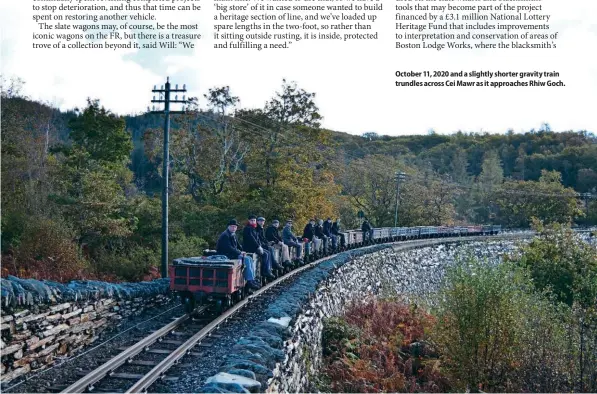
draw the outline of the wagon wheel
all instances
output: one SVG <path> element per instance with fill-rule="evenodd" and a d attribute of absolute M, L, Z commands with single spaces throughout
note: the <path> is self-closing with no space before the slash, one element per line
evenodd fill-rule
<path fill-rule="evenodd" d="M 183 297 L 182 302 L 184 307 L 185 313 L 189 314 L 193 312 L 197 306 L 195 298 L 189 293 L 188 293 Z"/>

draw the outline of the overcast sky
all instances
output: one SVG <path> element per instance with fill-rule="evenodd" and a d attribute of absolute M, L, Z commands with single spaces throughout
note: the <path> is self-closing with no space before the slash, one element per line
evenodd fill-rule
<path fill-rule="evenodd" d="M 316 94 L 316 101 L 324 118 L 323 126 L 334 130 L 357 134 L 368 132 L 391 135 L 423 134 L 432 129 L 440 133 L 463 131 L 485 131 L 502 133 L 511 128 L 518 132 L 538 128 L 547 121 L 554 130 L 586 130 L 597 132 L 596 98 L 597 82 L 597 0 L 543 0 L 544 9 L 552 15 L 550 23 L 553 32 L 560 32 L 556 50 L 530 50 L 512 49 L 496 51 L 480 50 L 394 50 L 394 1 L 382 0 L 384 9 L 375 23 L 380 37 L 378 41 L 346 42 L 304 41 L 292 44 L 291 49 L 264 50 L 244 49 L 213 50 L 212 27 L 215 8 L 212 1 L 201 1 L 203 11 L 158 15 L 159 22 L 198 23 L 205 38 L 192 50 L 35 50 L 31 48 L 31 32 L 38 29 L 31 18 L 33 0 L 3 0 L 0 6 L 1 46 L 1 71 L 4 78 L 19 77 L 25 81 L 24 93 L 33 98 L 47 101 L 63 109 L 84 106 L 87 97 L 98 98 L 105 107 L 121 115 L 144 111 L 150 103 L 152 86 L 164 84 L 167 74 L 173 83 L 186 84 L 191 96 L 203 95 L 211 87 L 229 85 L 233 94 L 240 97 L 242 107 L 262 107 L 281 85 L 283 77 Z M 547 88 L 396 88 L 394 71 L 425 70 L 457 71 L 557 71 L 568 86 Z"/>

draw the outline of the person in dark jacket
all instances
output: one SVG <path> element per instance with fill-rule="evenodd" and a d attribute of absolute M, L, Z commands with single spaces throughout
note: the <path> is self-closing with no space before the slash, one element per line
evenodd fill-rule
<path fill-rule="evenodd" d="M 313 243 L 314 252 L 317 253 L 322 251 L 322 239 L 316 237 L 315 232 L 315 219 L 311 219 L 306 225 L 303 232 L 303 238 L 308 240 L 308 241 Z"/>
<path fill-rule="evenodd" d="M 264 250 L 268 251 L 271 259 L 271 264 L 272 268 L 277 270 L 282 268 L 276 259 L 275 254 L 273 249 L 267 240 L 265 234 L 264 226 L 265 222 L 265 218 L 261 217 L 257 217 L 257 225 L 256 230 L 260 244 Z"/>
<path fill-rule="evenodd" d="M 364 242 L 368 242 L 372 241 L 373 237 L 373 229 L 367 218 L 366 217 L 362 225 L 362 230 L 364 238 Z"/>
<path fill-rule="evenodd" d="M 302 245 L 297 238 L 292 232 L 292 227 L 293 221 L 288 219 L 282 233 L 283 241 L 287 246 L 291 247 L 295 247 L 296 251 L 296 256 L 295 261 L 302 263 L 301 257 L 302 255 Z"/>
<path fill-rule="evenodd" d="M 327 251 L 329 238 L 324 234 L 323 229 L 323 221 L 324 220 L 320 219 L 315 227 L 314 226 L 315 232 L 315 236 L 320 239 L 323 240 L 323 249 Z"/>
<path fill-rule="evenodd" d="M 338 217 L 335 222 L 332 224 L 331 233 L 335 235 L 340 239 L 340 245 L 345 248 L 346 242 L 346 241 L 343 233 L 341 233 L 340 223 L 340 219 Z"/>
<path fill-rule="evenodd" d="M 256 229 L 257 225 L 255 216 L 251 215 L 246 226 L 243 228 L 243 250 L 249 253 L 257 253 L 261 258 L 262 264 L 261 271 L 264 276 L 271 279 L 275 278 L 271 272 L 271 256 L 267 250 L 262 247 Z"/>
<path fill-rule="evenodd" d="M 337 247 L 337 237 L 336 235 L 332 233 L 332 221 L 330 217 L 328 217 L 326 221 L 323 224 L 323 233 L 324 235 L 332 240 L 332 248 L 335 250 Z"/>
<path fill-rule="evenodd" d="M 247 282 L 247 286 L 253 289 L 257 289 L 260 287 L 255 280 L 254 273 L 254 263 L 250 256 L 246 256 L 244 252 L 239 249 L 238 241 L 235 234 L 239 224 L 233 219 L 228 222 L 228 227 L 219 237 L 216 245 L 216 249 L 218 254 L 224 255 L 230 259 L 240 259 L 244 257 L 243 261 L 244 267 L 244 277 Z"/>
<path fill-rule="evenodd" d="M 302 238 L 308 239 L 310 242 L 314 240 L 315 235 L 314 230 L 315 220 L 311 218 L 304 228 Z"/>
<path fill-rule="evenodd" d="M 271 225 L 266 228 L 265 235 L 266 239 L 272 248 L 280 250 L 280 257 L 283 265 L 288 267 L 292 266 L 290 259 L 288 246 L 284 243 L 282 238 L 279 233 L 279 221 L 277 220 L 273 220 Z"/>

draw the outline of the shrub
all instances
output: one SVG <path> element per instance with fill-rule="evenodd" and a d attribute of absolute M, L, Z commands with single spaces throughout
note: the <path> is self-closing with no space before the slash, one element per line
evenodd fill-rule
<path fill-rule="evenodd" d="M 597 249 L 585 241 L 568 227 L 556 224 L 545 226 L 539 221 L 534 221 L 534 227 L 540 234 L 518 252 L 507 258 L 528 270 L 536 290 L 549 293 L 556 308 L 563 310 L 565 315 L 560 320 L 566 321 L 568 340 L 562 345 L 571 365 L 571 371 L 568 379 L 573 382 L 570 387 L 582 392 L 597 391 L 597 318 Z M 544 361 L 549 363 L 551 358 Z"/>
<path fill-rule="evenodd" d="M 527 272 L 511 263 L 490 265 L 476 258 L 469 258 L 460 260 L 446 272 L 445 282 L 439 294 L 438 322 L 433 335 L 438 344 L 452 381 L 458 389 L 511 392 L 530 391 L 555 391 L 565 389 L 571 372 L 568 357 L 564 350 L 566 343 L 566 332 L 565 327 L 566 311 L 551 304 L 543 294 L 535 293 Z"/>
<path fill-rule="evenodd" d="M 89 266 L 87 261 L 83 258 L 81 250 L 73 240 L 75 235 L 64 222 L 43 218 L 29 218 L 23 224 L 23 231 L 20 238 L 19 246 L 15 248 L 12 258 L 6 257 L 3 262 L 4 273 L 9 273 L 22 278 L 49 279 L 47 280 L 64 281 L 85 277 Z"/>
<path fill-rule="evenodd" d="M 371 301 L 349 307 L 344 317 L 325 320 L 323 338 L 325 367 L 319 381 L 324 383 L 327 390 L 335 392 L 414 392 L 419 391 L 442 392 L 449 388 L 447 380 L 441 376 L 440 364 L 433 346 L 425 340 L 425 332 L 431 325 L 434 319 L 422 311 L 401 303 L 386 301 Z"/>

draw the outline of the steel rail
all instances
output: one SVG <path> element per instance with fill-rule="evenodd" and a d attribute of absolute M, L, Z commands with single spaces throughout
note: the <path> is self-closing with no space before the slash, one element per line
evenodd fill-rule
<path fill-rule="evenodd" d="M 135 356 L 143 351 L 147 347 L 151 345 L 189 319 L 189 315 L 185 315 L 178 318 L 174 321 L 168 324 L 117 355 L 65 389 L 62 393 L 82 393 L 88 388 L 92 388 L 94 384 L 113 372 L 117 368 L 128 362 L 130 358 Z"/>

